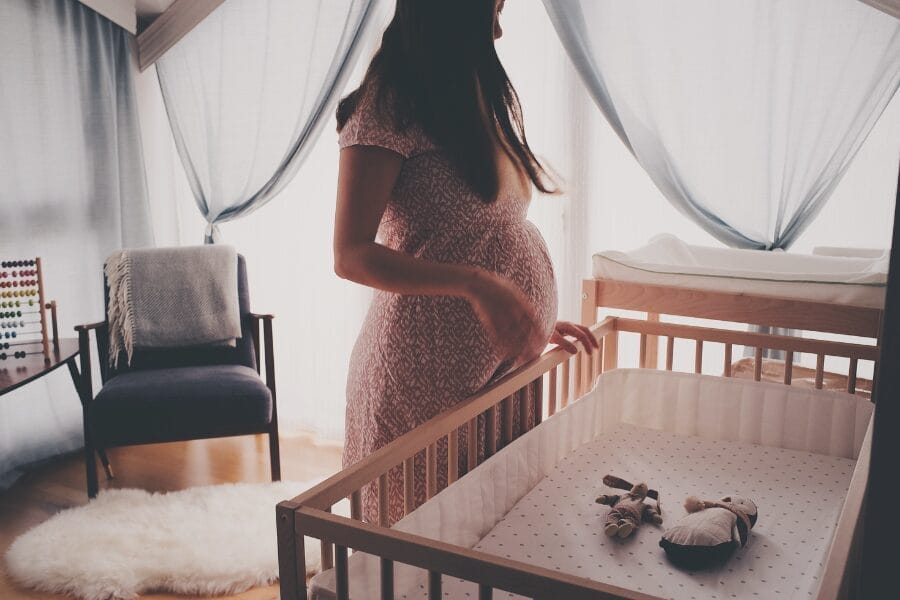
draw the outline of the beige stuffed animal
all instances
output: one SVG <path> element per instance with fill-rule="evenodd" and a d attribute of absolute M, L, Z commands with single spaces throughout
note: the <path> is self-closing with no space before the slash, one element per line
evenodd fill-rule
<path fill-rule="evenodd" d="M 597 503 L 613 507 L 606 516 L 604 530 L 607 535 L 613 537 L 626 538 L 634 532 L 644 521 L 658 524 L 662 523 L 661 509 L 659 503 L 659 492 L 649 489 L 646 483 L 632 484 L 620 478 L 610 475 L 606 475 L 603 480 L 604 485 L 618 489 L 629 490 L 625 495 L 615 495 L 603 494 L 596 499 Z M 649 497 L 656 501 L 655 506 L 644 502 Z"/>
<path fill-rule="evenodd" d="M 688 514 L 666 531 L 660 541 L 660 545 L 675 565 L 691 569 L 699 569 L 723 562 L 734 550 L 747 544 L 751 530 L 757 521 L 758 511 L 756 504 L 748 498 L 736 495 L 730 495 L 717 500 L 701 500 L 695 497 L 687 497 L 684 506 Z"/>

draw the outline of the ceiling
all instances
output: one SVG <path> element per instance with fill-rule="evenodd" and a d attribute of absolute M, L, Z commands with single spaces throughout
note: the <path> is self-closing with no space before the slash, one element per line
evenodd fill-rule
<path fill-rule="evenodd" d="M 138 30 L 142 30 L 157 17 L 161 14 L 173 4 L 175 0 L 135 0 L 135 6 L 137 18 Z"/>

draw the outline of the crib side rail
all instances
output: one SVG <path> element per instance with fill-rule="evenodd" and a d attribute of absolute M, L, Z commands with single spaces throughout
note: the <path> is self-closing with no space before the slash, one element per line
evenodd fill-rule
<path fill-rule="evenodd" d="M 685 288 L 679 286 L 638 283 L 603 278 L 582 280 L 582 323 L 595 322 L 599 308 L 620 309 L 759 325 L 878 338 L 883 310 L 878 308 L 748 293 Z"/>
<path fill-rule="evenodd" d="M 560 363 L 565 368 L 571 361 L 582 362 L 579 358 L 585 352 L 581 342 L 575 342 L 580 352 L 574 356 L 559 348 L 551 350 L 473 396 L 442 413 L 421 426 L 383 447 L 368 457 L 334 475 L 289 502 L 299 505 L 324 509 L 349 496 L 365 485 L 375 480 L 402 461 L 410 458 L 461 427 L 466 426 L 480 415 L 555 369 Z M 590 328 L 598 340 L 615 331 L 617 318 L 610 317 Z"/>
<path fill-rule="evenodd" d="M 723 372 L 726 377 L 732 376 L 732 358 L 734 345 L 754 348 L 754 380 L 761 381 L 764 350 L 776 350 L 785 352 L 783 384 L 791 385 L 796 354 L 804 353 L 816 355 L 815 388 L 822 388 L 825 374 L 825 357 L 849 358 L 846 392 L 856 394 L 858 364 L 861 359 L 876 364 L 879 357 L 879 349 L 876 345 L 853 343 L 743 331 L 739 331 L 653 321 L 618 318 L 616 322 L 616 332 L 637 333 L 640 337 L 639 367 L 656 367 L 656 353 L 650 350 L 649 339 L 666 338 L 665 370 L 672 370 L 675 340 L 680 339 L 695 341 L 694 358 L 694 372 L 702 373 L 704 343 L 719 343 L 725 345 Z"/>
<path fill-rule="evenodd" d="M 455 577 L 479 583 L 479 598 L 490 599 L 493 587 L 531 598 L 579 600 L 661 600 L 657 596 L 602 583 L 539 566 L 529 564 L 400 531 L 351 520 L 316 509 L 304 507 L 295 512 L 298 528 L 309 536 L 326 538 L 335 542 L 338 561 L 336 593 L 338 600 L 349 598 L 346 563 L 348 547 L 382 558 L 381 598 L 393 598 L 392 576 L 394 561 L 420 568 L 429 572 L 429 599 L 441 599 L 441 576 Z M 285 596 L 282 588 L 282 598 L 306 598 L 306 596 Z"/>

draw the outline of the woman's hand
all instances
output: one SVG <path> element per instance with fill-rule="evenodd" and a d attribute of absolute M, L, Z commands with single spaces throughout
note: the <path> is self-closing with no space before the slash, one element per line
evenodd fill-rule
<path fill-rule="evenodd" d="M 543 328 L 531 303 L 522 291 L 507 279 L 491 273 L 481 272 L 473 279 L 468 296 L 475 312 L 493 340 L 502 360 L 511 362 L 513 368 L 539 356 L 547 343 Z"/>
<path fill-rule="evenodd" d="M 588 353 L 592 354 L 595 349 L 599 349 L 599 343 L 588 327 L 570 322 L 564 321 L 558 321 L 555 325 L 554 330 L 550 339 L 550 343 L 555 344 L 571 354 L 577 354 L 577 348 L 574 343 L 568 340 L 566 336 L 571 336 L 582 343 Z"/>

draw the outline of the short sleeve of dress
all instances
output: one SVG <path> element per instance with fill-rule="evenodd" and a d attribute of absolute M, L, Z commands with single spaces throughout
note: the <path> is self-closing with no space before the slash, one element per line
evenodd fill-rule
<path fill-rule="evenodd" d="M 400 130 L 388 107 L 381 106 L 376 93 L 370 89 L 363 93 L 354 112 L 345 124 L 339 135 L 339 148 L 354 146 L 375 146 L 390 150 L 408 159 L 424 151 L 423 136 L 414 125 Z"/>

